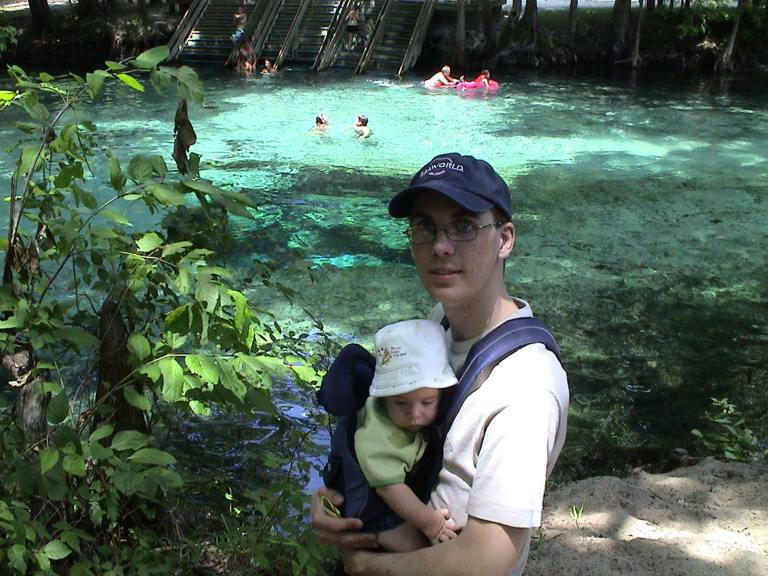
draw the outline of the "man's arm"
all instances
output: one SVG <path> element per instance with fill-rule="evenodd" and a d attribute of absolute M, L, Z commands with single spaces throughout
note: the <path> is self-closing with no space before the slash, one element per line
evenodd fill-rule
<path fill-rule="evenodd" d="M 342 555 L 346 572 L 351 576 L 507 576 L 515 565 L 529 538 L 529 528 L 515 528 L 481 520 L 470 516 L 465 528 L 457 538 L 439 545 L 407 553 L 383 554 L 342 549 Z"/>

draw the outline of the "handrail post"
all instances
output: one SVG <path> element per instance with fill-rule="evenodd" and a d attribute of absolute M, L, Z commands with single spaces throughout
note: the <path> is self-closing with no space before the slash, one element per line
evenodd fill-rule
<path fill-rule="evenodd" d="M 359 74 L 363 73 L 367 67 L 370 58 L 373 52 L 373 48 L 383 33 L 384 23 L 391 8 L 397 0 L 385 0 L 374 26 L 374 31 L 371 38 L 365 46 L 363 52 L 356 68 L 356 73 Z"/>
<path fill-rule="evenodd" d="M 169 54 L 166 60 L 170 62 L 177 59 L 182 47 L 187 41 L 198 21 L 207 8 L 210 0 L 194 0 L 186 11 L 168 43 L 169 50 Z"/>
<path fill-rule="evenodd" d="M 292 22 L 287 35 L 275 61 L 274 66 L 279 69 L 287 55 L 293 48 L 294 43 L 302 21 L 310 0 L 302 0 Z"/>
<path fill-rule="evenodd" d="M 346 21 L 353 5 L 355 0 L 342 0 L 338 5 L 330 24 L 324 40 L 313 64 L 312 70 L 315 71 L 323 70 L 331 66 L 335 60 L 345 32 Z"/>
<path fill-rule="evenodd" d="M 402 62 L 397 74 L 398 79 L 414 65 L 420 54 L 429 24 L 430 24 L 435 4 L 435 0 L 425 0 L 421 10 L 412 34 Z"/>

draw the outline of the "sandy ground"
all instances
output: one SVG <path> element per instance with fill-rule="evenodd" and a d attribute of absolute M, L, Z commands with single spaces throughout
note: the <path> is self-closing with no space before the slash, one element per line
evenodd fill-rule
<path fill-rule="evenodd" d="M 616 575 L 651 576 L 768 576 L 768 461 L 751 464 L 721 462 L 708 458 L 693 466 L 661 474 L 650 474 L 640 471 L 627 478 L 597 477 L 566 485 L 547 495 L 542 526 L 526 570 L 525 576 L 551 576 L 565 574 L 577 576 L 612 576 Z M 570 510 L 574 507 L 584 507 L 581 515 Z"/>

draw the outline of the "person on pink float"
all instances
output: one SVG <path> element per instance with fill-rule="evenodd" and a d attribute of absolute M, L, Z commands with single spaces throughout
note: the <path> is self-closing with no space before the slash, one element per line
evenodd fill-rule
<path fill-rule="evenodd" d="M 451 70 L 449 66 L 445 65 L 441 70 L 437 72 L 430 78 L 424 81 L 424 86 L 429 89 L 439 88 L 453 86 L 459 83 L 460 80 L 455 78 L 451 77 Z"/>
<path fill-rule="evenodd" d="M 482 575 L 521 576 L 527 560 L 531 530 L 540 525 L 545 483 L 559 455 L 565 440 L 569 396 L 567 378 L 555 350 L 538 342 L 513 350 L 478 377 L 447 430 L 437 482 L 428 498 L 434 509 L 448 508 L 458 537 L 410 552 L 384 553 L 377 551 L 377 535 L 361 532 L 362 522 L 357 518 L 334 517 L 325 512 L 322 502 L 325 497 L 338 506 L 344 505 L 342 495 L 324 486 L 314 493 L 311 505 L 312 530 L 318 539 L 339 548 L 345 574 L 371 576 L 395 575 L 404 576 Z M 509 187 L 488 162 L 473 157 L 450 152 L 434 158 L 416 173 L 408 186 L 391 200 L 388 211 L 394 218 L 407 218 L 411 252 L 422 285 L 437 303 L 429 317 L 435 322 L 445 320 L 449 362 L 458 377 L 473 346 L 511 322 L 536 322 L 527 301 L 510 296 L 504 280 L 505 262 L 513 251 L 515 236 Z"/>

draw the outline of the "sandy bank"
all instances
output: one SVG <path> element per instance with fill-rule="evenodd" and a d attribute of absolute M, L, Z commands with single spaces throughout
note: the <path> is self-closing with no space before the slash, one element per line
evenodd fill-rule
<path fill-rule="evenodd" d="M 720 462 L 710 458 L 691 467 L 678 469 L 665 474 L 650 474 L 640 471 L 627 478 L 603 477 L 591 478 L 561 487 L 546 497 L 542 529 L 528 565 L 526 576 L 550 576 L 562 574 L 585 576 L 631 575 L 636 576 L 764 576 L 768 574 L 768 461 L 749 464 Z M 570 508 L 584 505 L 580 518 Z"/>

